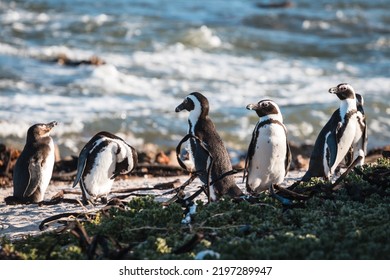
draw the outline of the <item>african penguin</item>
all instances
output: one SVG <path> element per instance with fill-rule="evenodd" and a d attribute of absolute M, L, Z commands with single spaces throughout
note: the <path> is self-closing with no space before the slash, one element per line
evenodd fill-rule
<path fill-rule="evenodd" d="M 58 123 L 54 121 L 46 124 L 41 123 L 33 125 L 28 129 L 27 134 L 26 143 L 22 151 L 15 164 L 13 174 L 13 198 L 21 202 L 30 203 L 37 203 L 43 201 L 46 190 L 51 180 L 55 159 L 55 149 L 53 140 L 49 135 L 51 131 Z"/>
<path fill-rule="evenodd" d="M 205 144 L 213 159 L 213 163 L 209 179 L 207 170 L 209 165 L 209 157 L 196 141 L 192 137 L 190 140 L 190 145 L 189 149 L 194 162 L 196 171 L 201 171 L 199 178 L 205 185 L 210 178 L 212 182 L 216 180 L 216 182 L 210 186 L 209 194 L 211 201 L 216 201 L 222 196 L 227 194 L 234 198 L 243 195 L 242 192 L 235 182 L 234 177 L 230 175 L 225 177 L 221 180 L 217 180 L 220 176 L 232 170 L 232 167 L 229 155 L 224 145 L 222 140 L 217 131 L 214 124 L 208 115 L 209 111 L 209 103 L 207 98 L 199 92 L 193 92 L 187 96 L 181 104 L 176 107 L 175 111 L 178 112 L 185 110 L 190 112 L 188 119 L 188 133 L 194 135 Z"/>
<path fill-rule="evenodd" d="M 367 152 L 367 144 L 368 138 L 367 129 L 366 116 L 363 107 L 364 103 L 364 99 L 360 94 L 356 93 L 357 111 L 357 121 L 356 132 L 353 144 L 350 149 L 349 153 L 346 157 L 346 166 L 350 165 L 356 158 L 360 156 L 360 160 L 356 163 L 359 166 L 363 165 L 365 160 L 365 156 Z"/>
<path fill-rule="evenodd" d="M 346 83 L 343 83 L 329 89 L 329 93 L 337 95 L 341 102 L 339 107 L 332 115 L 320 132 L 315 142 L 310 159 L 308 170 L 302 178 L 301 181 L 308 181 L 313 177 L 322 177 L 328 180 L 340 163 L 345 157 L 353 143 L 355 138 L 358 123 L 357 118 L 357 112 L 356 95 L 352 86 Z"/>
<path fill-rule="evenodd" d="M 82 191 L 83 203 L 95 203 L 99 197 L 104 204 L 107 200 L 107 196 L 110 191 L 114 181 L 115 177 L 121 174 L 125 174 L 131 172 L 135 167 L 137 163 L 137 154 L 135 149 L 124 141 L 122 138 L 108 132 L 103 131 L 96 134 L 83 148 L 80 153 L 78 161 L 76 177 L 73 186 L 74 187 L 79 183 Z"/>
<path fill-rule="evenodd" d="M 257 194 L 270 188 L 274 185 L 278 185 L 282 183 L 288 171 L 291 160 L 291 154 L 289 145 L 287 141 L 287 131 L 283 121 L 283 117 L 277 104 L 273 100 L 266 99 L 260 101 L 256 104 L 250 104 L 245 108 L 255 111 L 260 118 L 254 129 L 248 150 L 245 163 L 244 180 L 246 176 L 246 186 L 248 193 Z"/>

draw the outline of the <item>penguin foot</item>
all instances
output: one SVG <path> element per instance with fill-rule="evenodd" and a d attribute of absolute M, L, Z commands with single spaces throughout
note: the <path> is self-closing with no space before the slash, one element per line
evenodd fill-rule
<path fill-rule="evenodd" d="M 19 198 L 14 196 L 9 196 L 3 199 L 5 200 L 6 205 L 10 205 L 27 204 L 32 204 L 33 202 L 31 200 L 23 198 Z"/>
<path fill-rule="evenodd" d="M 100 199 L 101 203 L 103 204 L 107 204 L 108 200 L 107 196 L 102 196 Z"/>
<path fill-rule="evenodd" d="M 269 190 L 270 196 L 282 203 L 283 206 L 290 206 L 292 205 L 292 201 L 291 200 L 281 196 L 275 193 L 274 189 L 274 185 L 270 185 Z"/>

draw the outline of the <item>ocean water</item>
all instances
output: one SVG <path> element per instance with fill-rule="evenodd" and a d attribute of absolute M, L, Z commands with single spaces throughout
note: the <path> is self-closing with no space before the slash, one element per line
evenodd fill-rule
<path fill-rule="evenodd" d="M 0 142 L 20 148 L 24 145 L 27 128 L 35 123 L 55 120 L 59 122 L 52 134 L 63 155 L 78 154 L 83 145 L 97 132 L 106 130 L 123 137 L 131 144 L 139 148 L 146 143 L 154 143 L 163 149 L 175 147 L 187 130 L 187 112 L 175 113 L 174 108 L 191 92 L 200 91 L 209 99 L 211 116 L 227 147 L 246 151 L 257 117 L 254 112 L 245 109 L 246 105 L 270 97 L 281 107 L 290 140 L 296 143 L 313 143 L 321 128 L 339 105 L 337 97 L 328 93 L 329 88 L 343 82 L 349 83 L 364 96 L 369 132 L 369 148 L 390 144 L 390 0 L 327 1 L 295 0 L 289 8 L 262 8 L 258 4 L 273 1 L 244 0 L 214 1 L 122 0 L 105 1 L 79 0 L 21 0 L 0 2 Z M 57 57 L 64 55 L 73 60 L 87 60 L 94 56 L 100 57 L 106 64 L 98 66 L 90 65 L 68 66 L 57 63 Z"/>

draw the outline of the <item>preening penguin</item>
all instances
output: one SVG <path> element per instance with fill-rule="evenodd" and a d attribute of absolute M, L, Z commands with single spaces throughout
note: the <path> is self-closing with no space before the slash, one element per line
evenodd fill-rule
<path fill-rule="evenodd" d="M 21 202 L 30 202 L 37 203 L 43 201 L 45 192 L 50 182 L 52 175 L 55 160 L 54 143 L 49 134 L 53 128 L 58 123 L 54 121 L 46 124 L 35 124 L 28 129 L 26 143 L 23 150 L 16 162 L 13 173 L 13 181 L 14 189 L 13 198 Z"/>
<path fill-rule="evenodd" d="M 125 174 L 131 172 L 135 167 L 137 163 L 137 154 L 134 148 L 128 144 L 121 138 L 108 132 L 103 131 L 96 134 L 84 147 L 81 151 L 78 159 L 77 174 L 73 186 L 74 187 L 78 184 L 80 184 L 84 203 L 90 202 L 94 203 L 100 197 L 104 203 L 107 199 L 107 196 L 110 191 L 114 181 L 115 177 L 121 174 Z"/>
<path fill-rule="evenodd" d="M 356 95 L 352 86 L 346 83 L 343 83 L 329 89 L 329 93 L 336 94 L 340 101 L 340 107 L 334 112 L 329 120 L 321 130 L 316 140 L 310 159 L 308 170 L 302 178 L 301 181 L 308 181 L 313 177 L 321 177 L 328 179 L 340 163 L 345 157 L 353 143 L 355 138 L 358 123 L 357 120 L 357 110 Z"/>
<path fill-rule="evenodd" d="M 283 121 L 283 117 L 277 104 L 271 100 L 260 100 L 257 104 L 250 104 L 245 108 L 255 111 L 260 118 L 254 129 L 248 150 L 245 163 L 244 180 L 246 176 L 246 187 L 248 192 L 257 194 L 283 182 L 289 168 L 291 160 L 291 154 L 289 145 L 287 141 L 287 131 Z"/>
<path fill-rule="evenodd" d="M 188 119 L 188 133 L 195 136 L 202 141 L 210 153 L 213 159 L 213 164 L 211 170 L 210 179 L 207 172 L 210 163 L 210 159 L 208 155 L 198 142 L 191 138 L 190 141 L 190 152 L 195 165 L 195 170 L 199 172 L 199 178 L 205 185 L 210 180 L 216 182 L 210 186 L 209 194 L 212 201 L 218 200 L 222 196 L 227 194 L 233 197 L 237 197 L 243 194 L 235 182 L 234 177 L 230 175 L 220 180 L 216 180 L 222 175 L 232 170 L 231 162 L 227 151 L 216 129 L 214 124 L 208 115 L 209 111 L 209 102 L 205 96 L 198 92 L 193 92 L 185 98 L 183 102 L 175 108 L 175 112 L 186 110 L 190 112 Z"/>

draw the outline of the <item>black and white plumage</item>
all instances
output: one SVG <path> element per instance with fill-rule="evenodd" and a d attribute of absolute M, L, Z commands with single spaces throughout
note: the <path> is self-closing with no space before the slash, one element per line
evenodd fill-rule
<path fill-rule="evenodd" d="M 244 180 L 246 176 L 246 187 L 249 193 L 257 194 L 283 182 L 289 168 L 291 160 L 291 154 L 289 145 L 287 139 L 287 131 L 283 121 L 283 117 L 277 104 L 270 99 L 260 100 L 257 104 L 250 104 L 245 108 L 255 111 L 260 118 L 254 129 L 248 150 L 245 165 Z"/>
<path fill-rule="evenodd" d="M 54 121 L 46 124 L 35 124 L 28 129 L 26 143 L 23 150 L 16 162 L 13 173 L 13 184 L 14 189 L 13 198 L 23 202 L 30 202 L 37 203 L 43 201 L 46 190 L 50 182 L 52 175 L 55 159 L 55 150 L 53 139 L 49 136 L 50 132 L 58 123 Z"/>
<path fill-rule="evenodd" d="M 233 176 L 229 175 L 220 180 L 216 180 L 222 175 L 232 170 L 231 162 L 227 151 L 220 136 L 217 131 L 214 124 L 208 115 L 209 111 L 209 102 L 205 96 L 198 92 L 193 92 L 185 98 L 183 102 L 175 108 L 175 112 L 186 110 L 190 112 L 188 119 L 188 133 L 193 135 L 203 142 L 213 158 L 213 162 L 211 170 L 210 179 L 207 172 L 210 162 L 209 156 L 196 140 L 191 138 L 189 148 L 191 157 L 194 163 L 196 171 L 200 171 L 199 176 L 200 180 L 205 184 L 210 181 L 215 183 L 210 186 L 209 195 L 212 201 L 218 200 L 222 196 L 227 194 L 233 197 L 241 196 L 243 193 L 237 185 Z"/>
<path fill-rule="evenodd" d="M 350 165 L 354 160 L 360 156 L 360 158 L 356 165 L 360 166 L 364 164 L 365 158 L 367 151 L 367 143 L 368 139 L 367 128 L 366 117 L 363 106 L 364 106 L 364 99 L 362 95 L 356 93 L 357 113 L 357 121 L 356 132 L 354 140 L 348 155 L 346 159 L 346 166 Z"/>
<path fill-rule="evenodd" d="M 329 93 L 336 94 L 340 101 L 340 106 L 332 115 L 320 132 L 316 140 L 310 159 L 308 170 L 302 178 L 302 181 L 308 181 L 313 177 L 322 177 L 329 180 L 331 174 L 333 174 L 335 170 L 347 154 L 354 141 L 358 124 L 357 119 L 357 114 L 356 95 L 352 86 L 346 83 L 343 83 L 329 89 Z"/>
<path fill-rule="evenodd" d="M 94 203 L 99 198 L 105 201 L 112 187 L 115 177 L 121 174 L 125 174 L 131 172 L 137 164 L 137 155 L 136 150 L 121 138 L 108 132 L 103 131 L 96 134 L 84 147 L 81 151 L 78 159 L 77 174 L 73 186 L 74 187 L 78 184 L 80 184 L 84 203 L 90 202 Z"/>

